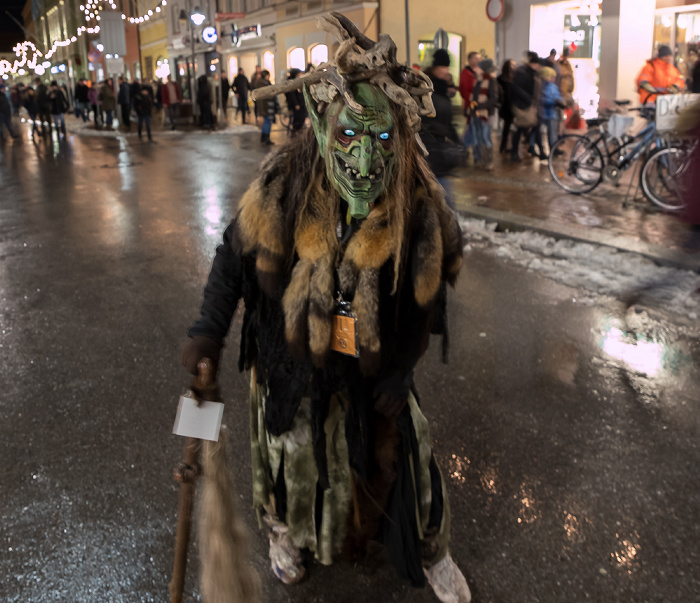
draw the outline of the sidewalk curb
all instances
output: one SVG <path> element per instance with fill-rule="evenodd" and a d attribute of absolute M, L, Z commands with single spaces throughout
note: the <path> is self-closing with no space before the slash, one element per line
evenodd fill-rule
<path fill-rule="evenodd" d="M 592 229 L 586 230 L 561 224 L 478 206 L 463 206 L 457 208 L 457 212 L 463 217 L 498 223 L 499 231 L 519 231 L 530 230 L 557 239 L 568 239 L 580 242 L 611 247 L 621 251 L 639 254 L 649 259 L 660 266 L 669 267 L 700 272 L 700 254 L 690 255 L 683 252 L 639 241 L 628 237 L 618 236 L 613 237 L 605 232 Z"/>

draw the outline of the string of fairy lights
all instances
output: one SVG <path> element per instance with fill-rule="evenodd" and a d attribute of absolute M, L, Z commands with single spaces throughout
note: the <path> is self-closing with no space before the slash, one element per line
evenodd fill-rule
<path fill-rule="evenodd" d="M 84 14 L 87 25 L 78 27 L 75 34 L 63 40 L 54 40 L 50 49 L 44 53 L 31 41 L 26 40 L 16 45 L 13 50 L 17 58 L 12 61 L 5 59 L 0 59 L 0 77 L 5 79 L 10 74 L 17 74 L 22 75 L 28 70 L 40 71 L 47 68 L 46 64 L 49 60 L 60 48 L 64 48 L 76 42 L 83 34 L 97 34 L 101 30 L 98 23 L 101 19 L 100 13 L 108 6 L 111 11 L 117 11 L 117 6 L 113 0 L 87 0 L 86 4 L 80 5 L 79 9 Z M 167 4 L 167 0 L 160 0 L 156 7 L 137 17 L 127 17 L 122 11 L 121 20 L 127 20 L 132 24 L 144 23 L 163 11 Z"/>

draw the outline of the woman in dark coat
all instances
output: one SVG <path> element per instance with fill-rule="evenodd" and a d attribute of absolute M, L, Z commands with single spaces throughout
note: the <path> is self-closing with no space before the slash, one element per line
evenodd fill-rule
<path fill-rule="evenodd" d="M 213 117 L 211 109 L 212 97 L 207 76 L 202 74 L 197 81 L 197 101 L 200 113 L 200 127 L 206 127 L 210 130 L 214 129 Z"/>
<path fill-rule="evenodd" d="M 422 117 L 421 137 L 429 154 L 427 160 L 431 169 L 446 192 L 446 201 L 454 210 L 454 204 L 451 193 L 451 186 L 447 177 L 451 169 L 456 167 L 459 153 L 463 149 L 457 133 L 452 122 L 452 104 L 450 100 L 450 93 L 454 97 L 455 89 L 449 69 L 450 59 L 448 52 L 443 49 L 439 49 L 434 53 L 432 66 L 426 72 L 433 84 L 433 92 L 432 99 L 435 110 L 435 118 Z"/>
<path fill-rule="evenodd" d="M 285 93 L 286 101 L 291 117 L 292 136 L 295 136 L 303 127 L 306 119 L 308 115 L 302 92 L 298 90 L 293 90 Z M 288 79 L 291 80 L 295 79 L 302 72 L 298 69 L 294 68 L 290 70 Z"/>
<path fill-rule="evenodd" d="M 499 115 L 504 121 L 500 145 L 500 153 L 508 152 L 508 143 L 511 127 L 513 122 L 512 93 L 513 76 L 515 71 L 516 65 L 515 60 L 509 59 L 504 62 L 501 73 L 497 79 L 500 89 L 500 104 Z"/>

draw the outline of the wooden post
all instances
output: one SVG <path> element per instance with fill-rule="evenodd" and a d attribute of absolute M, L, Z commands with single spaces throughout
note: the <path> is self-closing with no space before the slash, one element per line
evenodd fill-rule
<path fill-rule="evenodd" d="M 194 503 L 195 480 L 201 471 L 199 463 L 199 457 L 201 449 L 201 440 L 193 438 L 187 438 L 185 448 L 184 461 L 177 466 L 174 472 L 175 479 L 180 482 L 178 521 L 176 535 L 175 552 L 172 576 L 169 588 L 172 603 L 181 603 L 183 594 L 187 562 L 187 557 L 192 521 L 192 515 Z"/>

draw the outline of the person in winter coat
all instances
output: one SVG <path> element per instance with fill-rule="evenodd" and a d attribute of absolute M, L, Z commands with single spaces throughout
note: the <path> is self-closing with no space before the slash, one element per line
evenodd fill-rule
<path fill-rule="evenodd" d="M 285 94 L 288 109 L 291 115 L 291 120 L 292 136 L 295 136 L 303 127 L 308 114 L 306 108 L 302 92 L 298 90 L 293 90 L 286 93 Z M 301 72 L 299 69 L 291 69 L 289 73 L 288 79 L 292 80 L 298 77 Z"/>
<path fill-rule="evenodd" d="M 88 95 L 89 89 L 84 78 L 80 78 L 75 87 L 75 92 L 74 90 L 76 104 L 83 122 L 89 121 L 89 102 Z"/>
<path fill-rule="evenodd" d="M 500 153 L 505 153 L 509 151 L 508 147 L 508 143 L 510 136 L 510 132 L 513 121 L 512 96 L 512 87 L 514 74 L 516 67 L 515 61 L 511 59 L 507 59 L 502 66 L 501 74 L 497 77 L 497 81 L 500 88 L 499 96 L 500 100 L 499 107 L 499 114 L 503 121 L 503 129 L 501 134 L 500 149 Z"/>
<path fill-rule="evenodd" d="M 674 94 L 684 90 L 685 83 L 678 70 L 674 65 L 672 49 L 668 46 L 660 45 L 657 52 L 657 57 L 646 62 L 637 79 L 640 103 L 655 103 L 657 96 L 654 92 L 660 92 Z"/>
<path fill-rule="evenodd" d="M 422 116 L 421 137 L 428 151 L 427 162 L 445 191 L 445 198 L 450 208 L 455 209 L 452 191 L 452 184 L 448 176 L 451 170 L 459 165 L 460 160 L 464 160 L 465 150 L 460 141 L 452 119 L 452 105 L 449 95 L 449 89 L 453 83 L 449 68 L 451 60 L 448 51 L 444 49 L 437 49 L 434 54 L 431 67 L 425 71 L 433 84 L 433 93 L 432 98 L 435 109 L 435 117 Z"/>
<path fill-rule="evenodd" d="M 473 136 L 475 164 L 486 169 L 493 169 L 493 150 L 491 121 L 497 110 L 499 93 L 498 84 L 495 74 L 495 67 L 492 59 L 485 59 L 479 63 L 478 79 L 475 83 L 472 102 L 473 117 L 477 122 L 470 123 L 470 128 L 475 132 Z"/>
<path fill-rule="evenodd" d="M 528 139 L 534 128 L 535 142 L 539 147 L 540 151 L 539 155 L 544 156 L 540 132 L 536 126 L 537 122 L 537 110 L 539 106 L 540 81 L 537 75 L 541 67 L 540 59 L 536 53 L 528 52 L 526 64 L 518 67 L 514 75 L 512 89 L 514 113 L 514 121 L 517 121 L 517 110 L 525 111 L 534 106 L 535 110 L 535 123 L 529 126 L 519 125 L 513 135 L 512 140 L 511 161 L 516 162 L 521 161 L 519 154 L 519 146 L 522 135 Z M 535 147 L 531 144 L 529 150 L 530 154 L 535 155 Z"/>
<path fill-rule="evenodd" d="M 253 504 L 268 533 L 270 570 L 283 584 L 298 584 L 307 574 L 304 549 L 326 566 L 342 553 L 351 560 L 365 557 L 370 540 L 380 541 L 398 574 L 418 588 L 430 584 L 441 603 L 469 603 L 468 583 L 449 552 L 450 510 L 447 487 L 431 449 L 430 425 L 419 402 L 412 375 L 433 334 L 447 335 L 447 287 L 456 281 L 462 262 L 462 237 L 459 225 L 419 150 L 416 135 L 420 125 L 418 105 L 405 106 L 393 103 L 402 85 L 428 93 L 427 84 L 419 74 L 396 61 L 395 49 L 382 53 L 340 13 L 332 13 L 336 21 L 326 23 L 339 40 L 361 40 L 333 80 L 303 90 L 311 124 L 277 152 L 270 154 L 237 206 L 237 212 L 216 251 L 197 321 L 190 328 L 181 359 L 188 372 L 197 376 L 202 358 L 211 359 L 213 372 L 224 365 L 220 352 L 232 324 L 242 324 L 239 368 L 251 371 L 249 400 Z M 276 90 L 264 85 L 254 90 L 255 99 L 275 98 Z M 332 577 L 323 600 L 338 599 Z M 244 308 L 242 322 L 232 320 L 240 300 Z M 364 67 L 371 57 L 357 56 L 374 50 L 371 74 Z M 209 390 L 195 386 L 195 395 L 206 400 Z M 382 77 L 381 87 L 368 81 L 375 73 Z"/>
<path fill-rule="evenodd" d="M 118 79 L 119 88 L 117 101 L 120 107 L 122 124 L 128 131 L 130 128 L 130 113 L 131 109 L 130 88 L 129 84 L 121 76 Z"/>
<path fill-rule="evenodd" d="M 201 75 L 197 81 L 197 101 L 200 113 L 200 127 L 205 127 L 210 131 L 214 129 L 214 122 L 211 108 L 212 100 L 212 94 L 208 79 L 206 75 Z"/>
<path fill-rule="evenodd" d="M 39 113 L 39 107 L 35 90 L 31 87 L 27 87 L 24 98 L 23 104 L 29 116 L 29 118 L 32 124 L 32 141 L 34 137 L 35 132 L 41 135 L 41 131 L 37 124 L 37 117 Z"/>
<path fill-rule="evenodd" d="M 37 100 L 39 108 L 39 118 L 41 122 L 42 135 L 46 134 L 48 128 L 48 134 L 50 137 L 52 131 L 51 120 L 51 101 L 49 97 L 49 89 L 47 85 L 42 82 L 40 78 L 37 77 L 35 81 L 37 86 Z"/>
<path fill-rule="evenodd" d="M 150 121 L 153 105 L 147 86 L 144 86 L 137 97 L 133 100 L 133 105 L 138 117 L 138 136 L 140 140 L 142 137 L 142 127 L 145 122 L 148 140 L 152 140 L 150 124 Z"/>
<path fill-rule="evenodd" d="M 94 123 L 96 128 L 104 123 L 102 108 L 101 102 L 99 98 L 99 88 L 98 84 L 93 83 L 88 91 L 88 99 L 93 112 Z"/>
<path fill-rule="evenodd" d="M 263 123 L 261 131 L 261 143 L 268 145 L 275 145 L 270 139 L 271 126 L 275 121 L 278 105 L 276 97 L 270 98 L 258 98 L 255 102 L 257 111 L 257 115 L 263 117 Z M 261 77 L 256 80 L 254 89 L 264 88 L 271 85 L 270 78 L 270 74 L 268 70 L 261 71 Z"/>
<path fill-rule="evenodd" d="M 0 142 L 4 142 L 4 130 L 6 128 L 12 138 L 16 138 L 17 136 L 13 130 L 11 121 L 12 115 L 12 108 L 6 93 L 6 87 L 4 83 L 0 81 Z"/>
<path fill-rule="evenodd" d="M 544 125 L 546 128 L 550 153 L 552 148 L 558 139 L 559 123 L 559 113 L 558 109 L 564 106 L 558 86 L 556 84 L 556 79 L 557 75 L 554 69 L 547 67 L 543 67 L 540 72 L 540 77 L 542 81 L 542 90 L 540 100 L 538 131 Z"/>
<path fill-rule="evenodd" d="M 106 114 L 105 125 L 111 128 L 113 123 L 113 115 L 116 108 L 116 99 L 114 91 L 113 81 L 110 77 L 104 83 L 100 89 L 99 95 L 99 99 Z"/>
<path fill-rule="evenodd" d="M 181 99 L 180 89 L 176 82 L 172 81 L 171 75 L 168 75 L 166 82 L 161 89 L 161 99 L 163 107 L 167 109 L 167 112 L 171 126 L 171 130 L 176 129 L 176 120 L 179 115 L 179 110 Z"/>
<path fill-rule="evenodd" d="M 62 89 L 58 85 L 57 81 L 51 81 L 51 86 L 49 96 L 51 103 L 51 113 L 54 125 L 57 131 L 66 134 L 65 121 L 64 115 L 69 109 L 68 101 Z"/>
<path fill-rule="evenodd" d="M 132 81 L 129 86 L 130 86 L 130 92 L 129 97 L 132 104 L 139 95 L 142 87 L 140 80 L 138 78 L 134 77 Z"/>
<path fill-rule="evenodd" d="M 570 53 L 570 49 L 568 46 L 563 49 L 562 55 L 558 61 L 560 72 L 559 88 L 562 99 L 567 106 L 573 105 L 573 93 L 575 84 L 574 77 L 574 69 L 569 59 Z"/>
<path fill-rule="evenodd" d="M 241 115 L 242 123 L 246 124 L 246 116 L 249 110 L 248 105 L 248 96 L 250 85 L 246 76 L 243 68 L 239 68 L 237 76 L 233 79 L 233 89 L 237 102 L 235 118 L 237 118 L 240 111 Z"/>

